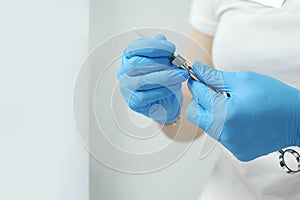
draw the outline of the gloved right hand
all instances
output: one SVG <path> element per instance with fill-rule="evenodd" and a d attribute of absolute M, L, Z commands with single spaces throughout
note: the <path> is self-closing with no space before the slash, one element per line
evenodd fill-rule
<path fill-rule="evenodd" d="M 180 112 L 183 99 L 181 86 L 183 82 L 187 80 L 188 76 L 188 72 L 173 65 L 167 57 L 171 55 L 175 52 L 175 45 L 167 41 L 167 39 L 162 35 L 157 35 L 156 37 L 149 39 L 142 38 L 134 41 L 126 48 L 123 54 L 122 63 L 118 72 L 118 78 L 120 82 L 120 89 L 123 97 L 126 101 L 131 109 L 146 116 L 151 118 L 161 124 L 170 122 L 176 119 Z"/>
<path fill-rule="evenodd" d="M 292 146 L 300 146 L 300 90 L 287 85 L 272 77 L 248 71 L 238 72 L 227 72 L 214 69 L 207 66 L 199 62 L 195 62 L 192 69 L 202 82 L 200 82 L 190 79 L 188 83 L 189 88 L 193 95 L 193 98 L 186 111 L 187 117 L 195 124 L 201 128 L 212 137 L 217 140 L 237 158 L 241 161 L 249 161 L 264 155 Z M 212 88 L 231 95 L 226 97 L 215 92 Z"/>

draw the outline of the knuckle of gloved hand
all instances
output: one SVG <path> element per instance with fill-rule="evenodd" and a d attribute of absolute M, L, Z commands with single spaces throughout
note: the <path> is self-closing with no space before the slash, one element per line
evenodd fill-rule
<path fill-rule="evenodd" d="M 123 62 L 122 69 L 123 73 L 124 73 L 130 76 L 145 75 L 158 72 L 165 71 L 169 70 L 170 71 L 174 70 L 174 68 L 171 64 L 169 59 L 164 57 L 158 58 L 149 58 L 137 56 L 135 56 Z M 181 77 L 183 77 L 186 75 L 181 72 Z"/>
<path fill-rule="evenodd" d="M 128 105 L 131 109 L 137 112 L 142 113 L 143 110 L 146 110 L 150 103 L 151 103 L 153 102 L 148 102 L 143 99 L 142 93 L 136 94 L 138 92 L 134 92 L 129 98 Z"/>
<path fill-rule="evenodd" d="M 127 75 L 137 75 L 140 70 L 141 66 L 149 65 L 145 57 L 138 56 L 134 56 L 129 59 L 122 61 L 122 67 L 124 71 Z"/>
<path fill-rule="evenodd" d="M 152 102 L 148 101 L 147 96 L 149 95 L 145 92 L 142 92 L 136 91 L 131 95 L 130 100 L 130 102 L 138 107 L 142 107 L 150 103 Z"/>
<path fill-rule="evenodd" d="M 129 46 L 125 49 L 124 53 L 127 58 L 130 58 L 134 56 L 144 56 L 151 57 L 168 56 L 175 52 L 175 44 L 171 43 L 166 40 L 148 39 L 143 38 L 134 41 L 128 45 Z"/>
<path fill-rule="evenodd" d="M 147 111 L 148 105 L 140 106 L 138 106 L 131 101 L 129 101 L 128 104 L 128 106 L 130 109 L 142 114 L 146 113 L 145 112 L 146 109 Z"/>
<path fill-rule="evenodd" d="M 127 72 L 131 72 L 129 71 L 143 64 L 143 57 L 139 56 L 135 56 L 128 59 L 126 59 L 122 62 L 124 63 L 123 66 L 126 71 Z"/>
<path fill-rule="evenodd" d="M 135 91 L 148 90 L 150 88 L 154 88 L 158 86 L 155 86 L 155 82 L 151 82 L 148 80 L 147 79 L 145 75 L 133 76 L 124 75 L 120 82 L 122 85 L 124 87 L 131 91 Z"/>
<path fill-rule="evenodd" d="M 164 46 L 171 51 L 173 51 L 174 52 L 176 48 L 174 43 L 171 42 L 167 40 L 167 39 L 164 35 L 160 34 L 156 35 L 153 39 L 155 41 L 160 44 L 159 45 L 160 47 L 160 45 Z"/>
<path fill-rule="evenodd" d="M 167 39 L 165 35 L 161 34 L 158 34 L 152 39 L 157 40 L 162 40 L 166 41 Z"/>
<path fill-rule="evenodd" d="M 144 80 L 143 76 L 134 76 L 136 77 L 132 77 L 126 78 L 128 79 L 123 82 L 126 82 L 127 88 L 128 88 L 133 91 L 140 90 L 144 87 L 145 87 L 147 83 Z"/>
<path fill-rule="evenodd" d="M 170 69 L 160 72 L 156 72 L 152 75 L 157 76 L 154 74 L 160 75 L 156 77 L 156 80 L 158 80 L 162 83 L 165 83 L 165 87 L 166 86 L 174 84 L 181 84 L 184 80 L 183 81 L 183 76 L 179 73 L 181 72 L 175 71 L 178 69 Z"/>

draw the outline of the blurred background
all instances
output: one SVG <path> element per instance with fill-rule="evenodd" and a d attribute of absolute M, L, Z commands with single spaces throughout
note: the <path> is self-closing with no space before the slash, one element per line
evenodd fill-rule
<path fill-rule="evenodd" d="M 137 27 L 158 27 L 170 29 L 189 35 L 191 30 L 188 20 L 191 0 L 184 1 L 180 0 L 167 1 L 151 0 L 80 0 L 76 1 L 68 0 L 54 0 L 48 1 L 30 0 L 24 1 L 0 1 L 0 22 L 1 26 L 0 49 L 1 54 L 0 65 L 0 162 L 0 199 L 11 200 L 27 199 L 36 200 L 147 200 L 180 200 L 184 199 L 196 200 L 204 186 L 216 159 L 216 153 L 212 154 L 209 158 L 203 161 L 198 161 L 199 144 L 202 138 L 198 139 L 184 155 L 174 164 L 158 172 L 136 175 L 118 172 L 104 166 L 92 158 L 83 147 L 74 128 L 72 101 L 74 83 L 81 64 L 88 54 L 89 50 L 113 35 Z M 83 117 L 87 132 L 89 130 L 89 117 L 88 113 Z M 88 110 L 88 93 L 85 93 L 86 101 L 82 106 Z M 170 140 L 166 136 L 163 140 Z"/>
<path fill-rule="evenodd" d="M 81 145 L 74 128 L 72 104 L 73 86 L 81 64 L 88 53 L 89 2 L 85 0 L 51 0 L 46 1 L 32 0 L 18 0 L 14 1 L 0 1 L 0 22 L 1 26 L 0 39 L 0 139 L 0 200 L 9 200 L 29 199 L 34 200 L 85 200 L 89 198 L 89 177 L 88 154 Z M 89 116 L 83 116 L 86 120 Z"/>

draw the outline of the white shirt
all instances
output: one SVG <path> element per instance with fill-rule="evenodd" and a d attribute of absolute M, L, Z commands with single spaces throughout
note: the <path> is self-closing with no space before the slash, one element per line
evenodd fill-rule
<path fill-rule="evenodd" d="M 190 20 L 193 27 L 201 32 L 214 37 L 214 41 L 212 51 L 213 62 L 219 69 L 227 71 L 236 71 L 249 70 L 268 75 L 278 79 L 294 87 L 300 89 L 300 0 L 286 0 L 282 7 L 278 9 L 265 6 L 265 5 L 244 0 L 195 0 L 192 5 L 192 10 Z M 224 150 L 205 189 L 201 195 L 201 199 L 206 200 L 233 200 L 237 199 L 250 200 L 258 199 L 269 200 L 277 200 L 281 199 L 296 200 L 300 200 L 300 174 L 292 175 L 285 174 L 280 168 L 277 153 L 273 153 L 250 162 L 243 163 L 236 160 L 231 154 Z M 295 149 L 300 153 L 300 148 Z"/>

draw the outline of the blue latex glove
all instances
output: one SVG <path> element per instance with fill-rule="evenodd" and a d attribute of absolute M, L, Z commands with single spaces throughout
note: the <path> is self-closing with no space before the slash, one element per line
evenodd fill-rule
<path fill-rule="evenodd" d="M 183 82 L 187 80 L 189 74 L 184 70 L 178 68 L 170 63 L 168 56 L 172 55 L 175 51 L 175 45 L 167 41 L 167 39 L 162 35 L 157 35 L 155 38 L 147 39 L 142 38 L 132 42 L 124 51 L 121 65 L 118 72 L 118 77 L 120 81 L 120 89 L 123 96 L 131 109 L 153 119 L 159 123 L 165 123 L 170 122 L 176 119 L 180 112 L 183 99 L 181 86 Z"/>
<path fill-rule="evenodd" d="M 225 72 L 210 68 L 198 62 L 194 62 L 194 71 L 197 75 L 205 84 L 189 79 L 188 84 L 193 97 L 186 111 L 187 118 L 216 139 L 232 153 L 235 157 L 241 161 L 248 161 L 286 147 L 300 145 L 300 91 L 268 76 L 248 71 L 244 72 Z M 216 93 L 207 86 L 211 87 L 230 94 L 229 98 Z M 221 130 L 221 133 L 214 133 L 214 130 Z"/>

